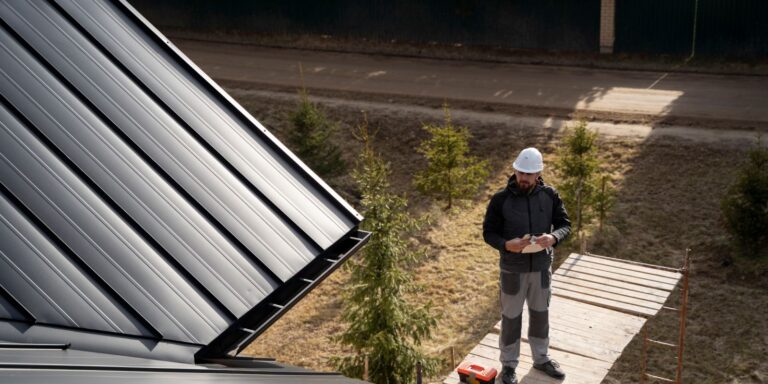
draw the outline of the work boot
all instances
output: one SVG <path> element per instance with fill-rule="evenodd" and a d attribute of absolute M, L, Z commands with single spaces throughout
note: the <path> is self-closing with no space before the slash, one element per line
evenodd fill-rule
<path fill-rule="evenodd" d="M 502 369 L 501 374 L 501 380 L 503 384 L 518 384 L 518 380 L 517 380 L 515 372 L 515 368 L 510 367 L 505 365 Z"/>
<path fill-rule="evenodd" d="M 558 379 L 564 379 L 565 375 L 564 371 L 561 369 L 559 364 L 555 360 L 551 360 L 542 364 L 534 364 L 533 367 L 538 370 L 542 371 L 551 377 Z"/>

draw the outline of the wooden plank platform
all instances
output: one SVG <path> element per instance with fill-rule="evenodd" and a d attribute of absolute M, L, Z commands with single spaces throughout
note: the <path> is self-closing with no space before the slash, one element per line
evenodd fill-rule
<path fill-rule="evenodd" d="M 595 255 L 582 255 L 573 253 L 552 276 L 553 295 L 550 305 L 550 355 L 561 364 L 566 373 L 566 380 L 555 380 L 532 368 L 530 348 L 527 343 L 528 311 L 524 307 L 520 364 L 517 369 L 518 380 L 522 383 L 600 383 L 625 347 L 642 328 L 647 318 L 656 315 L 682 277 L 678 272 Z M 498 336 L 500 321 L 464 359 L 495 367 L 500 371 Z M 443 383 L 459 383 L 458 375 L 455 369 Z"/>
<path fill-rule="evenodd" d="M 621 313 L 616 311 L 560 297 L 554 296 L 550 304 L 550 348 L 575 353 L 595 359 L 612 363 L 619 357 L 623 349 L 641 329 L 645 321 L 642 317 Z M 523 340 L 527 342 L 528 322 L 528 310 L 524 307 L 521 333 Z M 500 332 L 500 321 L 494 327 L 495 332 Z"/>
<path fill-rule="evenodd" d="M 658 313 L 671 292 L 676 287 L 682 276 L 679 272 L 659 269 L 595 255 L 584 255 L 572 253 L 553 274 L 553 295 L 587 303 L 627 313 L 649 317 Z"/>
<path fill-rule="evenodd" d="M 613 364 L 607 362 L 597 361 L 580 355 L 554 349 L 550 350 L 550 355 L 561 364 L 567 375 L 565 381 L 556 380 L 532 368 L 532 360 L 527 342 L 522 342 L 520 362 L 516 371 L 520 383 L 560 383 L 565 382 L 573 384 L 582 384 L 599 383 Z M 500 372 L 501 364 L 498 359 L 498 335 L 491 333 L 486 336 L 470 353 L 465 359 L 494 367 Z M 460 382 L 456 370 L 443 382 L 452 384 Z"/>

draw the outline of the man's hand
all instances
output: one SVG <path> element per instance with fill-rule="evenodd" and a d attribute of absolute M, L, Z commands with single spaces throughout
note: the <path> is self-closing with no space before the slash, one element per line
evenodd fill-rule
<path fill-rule="evenodd" d="M 549 234 L 545 234 L 535 238 L 535 243 L 546 249 L 547 248 L 551 247 L 556 243 L 556 239 L 553 235 Z"/>
<path fill-rule="evenodd" d="M 505 242 L 505 247 L 506 251 L 514 253 L 519 253 L 527 246 L 531 244 L 529 239 L 515 238 Z"/>

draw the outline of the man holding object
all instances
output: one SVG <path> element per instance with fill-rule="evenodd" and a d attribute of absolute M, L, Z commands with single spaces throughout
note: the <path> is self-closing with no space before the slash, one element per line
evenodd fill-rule
<path fill-rule="evenodd" d="M 543 168 L 542 154 L 536 148 L 527 148 L 522 150 L 513 164 L 514 172 L 505 188 L 494 195 L 489 203 L 483 224 L 483 239 L 500 253 L 501 314 L 500 359 L 503 366 L 501 374 L 503 384 L 517 384 L 515 370 L 519 361 L 523 305 L 527 299 L 529 311 L 528 339 L 533 357 L 534 367 L 555 378 L 561 379 L 566 376 L 558 363 L 550 358 L 548 353 L 549 339 L 548 311 L 551 294 L 551 265 L 553 258 L 553 248 L 570 234 L 570 222 L 562 201 L 554 188 L 544 183 L 540 175 Z"/>

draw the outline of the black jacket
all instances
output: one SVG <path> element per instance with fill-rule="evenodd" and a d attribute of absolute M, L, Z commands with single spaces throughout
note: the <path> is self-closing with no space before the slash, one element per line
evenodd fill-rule
<path fill-rule="evenodd" d="M 570 233 L 570 221 L 563 203 L 556 190 L 551 186 L 544 184 L 543 179 L 539 178 L 535 186 L 529 193 L 519 190 L 514 175 L 510 178 L 506 188 L 496 193 L 490 200 L 483 223 L 483 237 L 486 243 L 500 251 L 500 267 L 504 270 L 510 272 L 530 272 L 548 270 L 552 261 L 552 255 L 545 250 L 537 253 L 524 254 L 507 252 L 504 245 L 507 240 L 522 237 L 527 234 L 539 235 L 550 232 L 556 239 L 556 245 L 565 239 Z"/>

